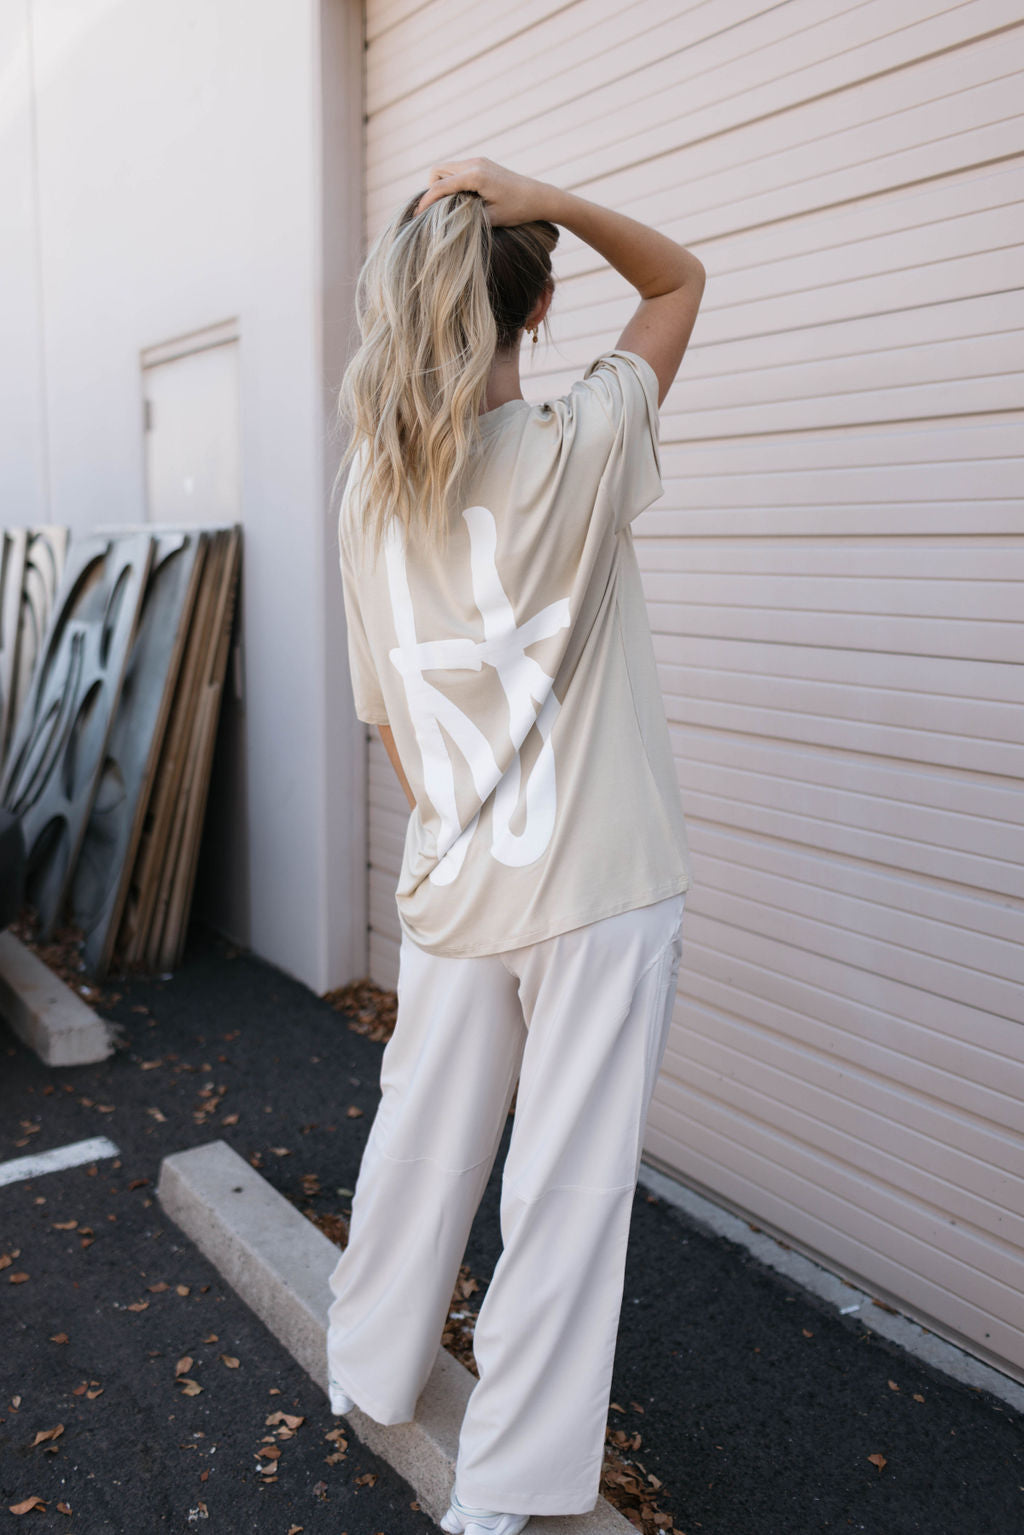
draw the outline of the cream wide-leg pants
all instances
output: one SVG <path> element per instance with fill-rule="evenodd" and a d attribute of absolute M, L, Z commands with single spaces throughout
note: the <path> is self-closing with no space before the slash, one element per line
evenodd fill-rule
<path fill-rule="evenodd" d="M 473 1347 L 479 1373 L 462 1420 L 454 1488 L 465 1504 L 514 1513 L 583 1513 L 595 1507 L 599 1492 L 629 1228 L 649 1104 L 669 1033 L 682 950 L 683 893 L 522 947 L 482 957 L 432 956 L 402 936 L 396 1025 L 382 1055 L 381 1098 L 364 1151 L 352 1200 L 349 1237 L 330 1278 L 327 1355 L 330 1376 L 363 1410 L 381 1425 L 410 1421 L 434 1363 L 473 1219 L 489 1178 L 518 1077 L 518 1095 L 501 1188 L 500 1218 L 503 1249 L 477 1316 Z"/>

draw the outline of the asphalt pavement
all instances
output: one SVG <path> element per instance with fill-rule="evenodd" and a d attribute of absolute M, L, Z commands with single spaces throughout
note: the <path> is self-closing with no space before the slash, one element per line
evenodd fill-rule
<path fill-rule="evenodd" d="M 0 1023 L 0 1162 L 104 1134 L 119 1155 L 0 1187 L 0 1521 L 88 1535 L 202 1530 L 271 1535 L 406 1535 L 438 1528 L 417 1506 L 414 1491 L 331 1414 L 325 1397 L 162 1211 L 154 1193 L 163 1155 L 223 1138 L 301 1210 L 325 1222 L 346 1211 L 379 1093 L 381 1042 L 350 1029 L 346 1017 L 300 983 L 194 922 L 182 963 L 169 977 L 109 976 L 98 1010 L 117 1024 L 119 1046 L 107 1061 L 88 1067 L 48 1069 Z M 863 1317 L 844 1316 L 640 1186 L 635 1199 L 609 1421 L 627 1463 L 646 1481 L 661 1527 L 688 1535 L 802 1535 L 854 1531 L 877 1535 L 1013 1535 L 1024 1529 L 1024 1419 L 996 1397 L 953 1380 L 870 1331 Z M 498 1195 L 511 1118 L 468 1244 L 465 1263 L 480 1287 L 464 1305 L 478 1309 L 501 1249 Z"/>

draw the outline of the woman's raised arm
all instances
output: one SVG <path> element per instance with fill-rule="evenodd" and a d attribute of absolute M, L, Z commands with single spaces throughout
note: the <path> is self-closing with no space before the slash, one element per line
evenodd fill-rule
<path fill-rule="evenodd" d="M 704 265 L 692 252 L 648 225 L 579 196 L 551 187 L 542 216 L 564 226 L 593 248 L 636 288 L 642 298 L 615 345 L 646 358 L 659 379 L 659 406 L 664 399 L 678 371 L 691 335 L 704 290 L 706 277 Z"/>
<path fill-rule="evenodd" d="M 438 198 L 460 190 L 476 191 L 484 200 L 492 224 L 514 224 L 542 218 L 566 228 L 590 246 L 635 287 L 641 300 L 615 345 L 646 358 L 659 379 L 659 406 L 677 373 L 690 338 L 704 290 L 707 272 L 695 254 L 651 226 L 550 184 L 521 175 L 482 157 L 467 160 L 441 163 L 430 168 L 428 186 L 416 210 L 421 212 Z"/>

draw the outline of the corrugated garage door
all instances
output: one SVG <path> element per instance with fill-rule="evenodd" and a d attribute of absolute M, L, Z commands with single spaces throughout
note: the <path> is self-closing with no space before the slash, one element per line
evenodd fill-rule
<path fill-rule="evenodd" d="M 433 158 L 479 152 L 648 220 L 698 251 L 710 276 L 691 351 L 661 414 L 666 497 L 634 523 L 695 864 L 674 1028 L 647 1135 L 647 1157 L 1024 1379 L 1024 922 L 1022 750 L 1022 248 L 1024 28 L 1016 0 L 749 3 L 523 3 L 511 7 L 373 0 L 368 6 L 367 237 L 422 182 Z M 555 346 L 523 369 L 528 398 L 561 391 L 616 337 L 635 300 L 627 284 L 567 234 L 556 259 Z M 375 731 L 371 747 L 372 966 L 378 982 L 393 985 L 398 954 L 393 892 L 407 814 Z"/>

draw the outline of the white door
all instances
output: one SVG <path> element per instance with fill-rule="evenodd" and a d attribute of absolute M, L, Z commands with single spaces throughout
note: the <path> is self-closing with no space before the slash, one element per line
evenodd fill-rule
<path fill-rule="evenodd" d="M 214 345 L 208 338 L 152 349 L 143 359 L 143 377 L 147 518 L 150 523 L 203 526 L 241 521 L 239 376 L 237 335 L 218 332 Z M 239 943 L 249 944 L 250 930 L 244 680 L 244 534 L 242 564 L 191 913 Z"/>
<path fill-rule="evenodd" d="M 238 520 L 240 502 L 238 345 L 236 340 L 146 364 L 143 375 L 146 434 L 147 520 L 160 523 L 212 525 Z"/>

